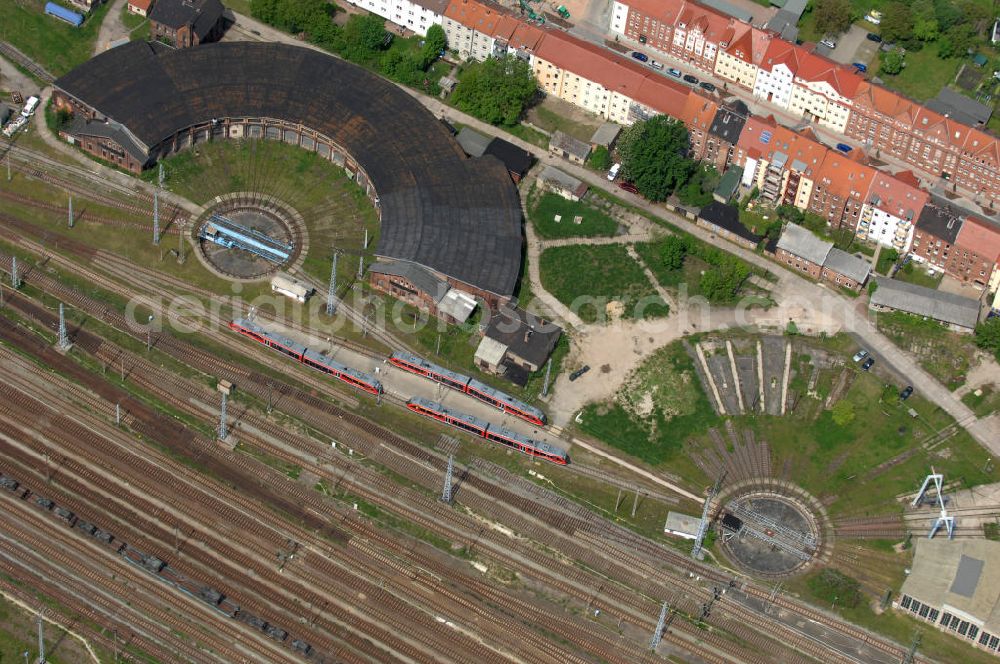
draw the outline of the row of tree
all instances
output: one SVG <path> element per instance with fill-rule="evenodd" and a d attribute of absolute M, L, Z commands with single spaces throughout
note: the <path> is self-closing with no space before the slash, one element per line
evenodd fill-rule
<path fill-rule="evenodd" d="M 700 291 L 710 302 L 719 303 L 731 302 L 736 296 L 751 272 L 749 265 L 733 255 L 700 242 L 688 235 L 674 234 L 664 239 L 661 245 L 659 258 L 663 266 L 670 271 L 682 269 L 687 256 L 695 256 L 713 267 L 702 274 L 699 284 Z"/>

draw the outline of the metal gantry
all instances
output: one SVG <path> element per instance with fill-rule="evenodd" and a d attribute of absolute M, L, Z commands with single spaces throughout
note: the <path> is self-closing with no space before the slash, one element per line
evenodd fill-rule
<path fill-rule="evenodd" d="M 326 314 L 332 316 L 336 312 L 336 299 L 338 252 L 334 249 L 331 272 L 326 305 Z"/>
<path fill-rule="evenodd" d="M 550 357 L 547 364 L 546 373 L 544 379 L 543 388 L 541 392 L 542 396 L 547 396 L 549 387 L 550 379 L 550 375 L 552 363 L 552 358 Z"/>
<path fill-rule="evenodd" d="M 47 660 L 46 659 L 44 642 L 43 619 L 41 613 L 37 613 L 38 644 L 38 649 L 39 653 L 38 655 L 37 664 L 45 664 Z"/>
<path fill-rule="evenodd" d="M 159 214 L 159 190 L 154 190 L 153 225 L 153 245 L 159 245 L 160 239 Z"/>
<path fill-rule="evenodd" d="M 693 559 L 700 560 L 704 559 L 704 554 L 702 550 L 704 539 L 708 529 L 711 504 L 720 489 L 726 473 L 723 473 L 717 480 L 713 487 L 707 496 L 703 506 L 703 512 L 694 544 L 691 555 Z"/>
<path fill-rule="evenodd" d="M 74 223 L 73 200 L 72 195 L 70 195 L 68 203 L 68 227 L 73 229 Z"/>
<path fill-rule="evenodd" d="M 18 265 L 16 256 L 12 256 L 11 261 L 11 276 L 12 286 L 14 290 L 18 290 L 20 287 L 20 277 L 18 271 Z"/>
<path fill-rule="evenodd" d="M 946 529 L 949 539 L 954 539 L 955 521 L 955 517 L 948 515 L 943 496 L 943 474 L 937 473 L 932 466 L 932 473 L 927 475 L 911 506 L 916 506 L 922 502 L 931 484 L 934 485 L 936 492 L 935 500 L 940 508 L 940 513 L 938 517 L 934 522 L 928 535 L 928 539 L 932 539 L 940 528 L 944 527 Z"/>
<path fill-rule="evenodd" d="M 449 455 L 447 467 L 444 479 L 444 483 L 442 492 L 441 501 L 450 504 L 452 500 L 452 483 L 454 464 L 454 455 Z"/>
<path fill-rule="evenodd" d="M 228 437 L 227 424 L 227 396 L 226 392 L 222 392 L 222 397 L 220 413 L 220 423 L 218 429 L 218 438 L 223 441 Z"/>
<path fill-rule="evenodd" d="M 359 256 L 359 264 L 357 277 L 359 281 L 363 278 L 364 270 L 364 255 Z"/>
<path fill-rule="evenodd" d="M 59 316 L 58 339 L 58 346 L 60 350 L 67 350 L 70 346 L 65 319 L 64 303 L 59 303 Z"/>
<path fill-rule="evenodd" d="M 663 603 L 657 625 L 650 641 L 650 650 L 656 650 L 660 643 L 665 626 L 669 608 L 669 604 L 666 602 Z"/>

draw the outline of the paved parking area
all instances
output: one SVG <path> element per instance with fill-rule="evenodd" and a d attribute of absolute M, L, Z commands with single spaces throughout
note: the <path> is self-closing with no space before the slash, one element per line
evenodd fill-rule
<path fill-rule="evenodd" d="M 860 51 L 865 48 L 865 44 L 870 44 L 874 46 L 875 44 L 866 39 L 867 30 L 856 25 L 852 25 L 850 29 L 845 33 L 836 38 L 837 48 L 832 51 L 829 57 L 836 62 L 847 64 L 855 62 L 863 62 L 867 63 L 869 59 L 859 59 Z"/>

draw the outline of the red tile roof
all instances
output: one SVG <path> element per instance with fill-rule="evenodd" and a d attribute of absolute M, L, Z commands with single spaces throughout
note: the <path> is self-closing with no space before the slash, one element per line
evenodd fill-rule
<path fill-rule="evenodd" d="M 985 257 L 995 263 L 1000 259 L 1000 226 L 971 216 L 966 218 L 956 239 L 956 245 Z"/>
<path fill-rule="evenodd" d="M 147 12 L 150 8 L 152 4 L 152 0 L 129 0 L 129 6 L 134 7 L 140 11 Z"/>
<path fill-rule="evenodd" d="M 692 90 L 686 99 L 684 107 L 676 117 L 690 128 L 696 128 L 706 132 L 710 126 L 718 110 L 718 105 L 712 100 L 697 94 Z"/>
<path fill-rule="evenodd" d="M 444 15 L 449 18 L 458 22 L 466 27 L 490 36 L 494 34 L 501 19 L 507 15 L 507 11 L 498 5 L 477 0 L 452 0 L 445 11 Z"/>
<path fill-rule="evenodd" d="M 877 171 L 871 167 L 854 161 L 835 150 L 828 150 L 823 163 L 815 179 L 821 182 L 828 192 L 847 198 L 853 196 L 866 199 Z"/>
<path fill-rule="evenodd" d="M 800 61 L 798 70 L 795 74 L 796 78 L 812 82 L 825 81 L 839 94 L 848 99 L 854 99 L 859 86 L 863 79 L 844 66 L 822 57 L 809 53 Z"/>
<path fill-rule="evenodd" d="M 606 49 L 563 32 L 554 30 L 545 32 L 545 37 L 536 51 L 538 57 L 582 78 L 602 85 L 609 90 L 621 93 L 659 112 L 676 117 L 682 112 L 691 88 L 652 72 L 630 58 L 623 57 Z"/>
<path fill-rule="evenodd" d="M 623 4 L 628 6 L 630 10 L 668 24 L 673 25 L 682 8 L 685 4 L 684 0 L 624 0 Z"/>
<path fill-rule="evenodd" d="M 509 46 L 517 49 L 530 51 L 535 52 L 545 36 L 546 32 L 540 28 L 530 24 L 518 21 L 512 36 L 509 38 Z"/>
<path fill-rule="evenodd" d="M 701 32 L 709 43 L 729 43 L 736 37 L 736 26 L 741 24 L 733 18 L 692 2 L 685 2 L 674 23 L 674 29 L 682 29 L 689 31 L 696 30 Z M 681 24 L 685 24 L 685 28 L 679 28 Z"/>
<path fill-rule="evenodd" d="M 785 64 L 793 74 L 797 73 L 801 62 L 809 52 L 805 49 L 780 39 L 772 39 L 762 60 L 760 66 L 770 73 L 777 64 Z"/>
<path fill-rule="evenodd" d="M 901 177 L 877 171 L 868 194 L 868 202 L 876 207 L 897 217 L 913 221 L 919 218 L 921 212 L 929 199 L 928 193 L 921 190 L 909 181 L 913 174 L 908 171 L 901 173 Z"/>
<path fill-rule="evenodd" d="M 771 35 L 755 27 L 737 23 L 735 27 L 735 36 L 729 46 L 724 50 L 730 55 L 744 62 L 759 65 L 763 59 L 772 39 Z"/>

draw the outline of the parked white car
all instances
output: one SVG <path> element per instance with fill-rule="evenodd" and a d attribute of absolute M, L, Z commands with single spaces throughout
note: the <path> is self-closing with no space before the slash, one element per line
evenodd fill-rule
<path fill-rule="evenodd" d="M 614 181 L 619 173 L 621 167 L 621 163 L 615 163 L 608 172 L 607 177 L 608 181 Z"/>

